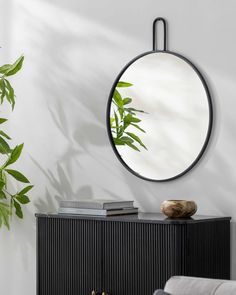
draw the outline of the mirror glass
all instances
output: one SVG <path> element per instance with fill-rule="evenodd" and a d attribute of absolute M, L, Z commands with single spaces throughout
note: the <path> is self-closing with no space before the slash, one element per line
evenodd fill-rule
<path fill-rule="evenodd" d="M 150 52 L 143 55 L 130 62 L 122 71 L 117 78 L 112 89 L 108 104 L 108 133 L 115 152 L 119 159 L 130 172 L 145 179 L 156 181 L 163 181 L 173 179 L 187 172 L 200 158 L 208 142 L 212 123 L 212 113 L 210 96 L 205 82 L 195 66 L 182 56 L 173 53 L 163 52 Z"/>

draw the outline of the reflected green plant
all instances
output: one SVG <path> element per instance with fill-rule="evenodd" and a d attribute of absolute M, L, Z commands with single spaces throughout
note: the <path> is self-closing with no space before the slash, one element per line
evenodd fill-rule
<path fill-rule="evenodd" d="M 130 106 L 133 100 L 131 97 L 125 97 L 123 98 L 119 91 L 119 88 L 130 87 L 134 85 L 126 82 L 119 81 L 117 84 L 115 89 L 113 93 L 112 102 L 113 115 L 110 118 L 110 126 L 114 143 L 116 145 L 125 145 L 135 150 L 136 151 L 140 151 L 140 146 L 147 150 L 147 148 L 142 141 L 139 136 L 132 132 L 130 132 L 130 128 L 134 129 L 135 128 L 144 133 L 146 132 L 140 126 L 141 119 L 137 117 L 137 113 L 146 113 L 142 110 L 138 109 Z"/>
<path fill-rule="evenodd" d="M 12 214 L 14 208 L 16 216 L 22 219 L 23 218 L 23 214 L 21 206 L 26 204 L 30 202 L 29 198 L 26 194 L 31 190 L 33 186 L 29 184 L 29 181 L 21 172 L 8 168 L 18 160 L 21 154 L 23 148 L 23 144 L 17 145 L 13 148 L 10 147 L 8 141 L 11 140 L 10 136 L 6 134 L 3 130 L 0 130 L 0 154 L 2 155 L 3 163 L 0 167 L 0 226 L 5 225 L 9 230 L 10 226 L 10 218 Z M 13 111 L 15 104 L 15 95 L 14 90 L 9 81 L 9 77 L 16 74 L 22 67 L 24 59 L 24 57 L 22 56 L 12 64 L 6 64 L 0 67 L 0 102 L 1 106 L 6 100 L 11 106 Z M 28 184 L 28 185 L 23 188 L 19 191 L 12 193 L 8 191 L 7 183 L 9 176 L 20 182 Z M 4 118 L 0 118 L 0 124 L 4 123 L 8 120 Z"/>

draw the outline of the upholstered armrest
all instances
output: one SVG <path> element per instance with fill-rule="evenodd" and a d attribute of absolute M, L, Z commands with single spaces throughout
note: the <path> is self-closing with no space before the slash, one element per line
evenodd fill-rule
<path fill-rule="evenodd" d="M 174 276 L 169 279 L 166 283 L 164 290 L 174 295 L 236 295 L 236 281 L 230 281 L 214 279 L 201 278 L 191 277 L 178 276 Z M 159 295 L 159 293 L 154 293 L 154 295 Z"/>
<path fill-rule="evenodd" d="M 159 289 L 160 290 L 156 290 L 153 295 L 171 295 L 171 294 Z"/>

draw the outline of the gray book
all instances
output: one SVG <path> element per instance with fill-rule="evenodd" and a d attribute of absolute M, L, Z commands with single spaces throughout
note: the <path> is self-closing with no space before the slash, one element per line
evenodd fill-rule
<path fill-rule="evenodd" d="M 82 215 L 87 215 L 104 216 L 123 215 L 134 214 L 138 213 L 138 208 L 133 208 L 115 209 L 111 210 L 97 209 L 90 209 L 74 208 L 70 208 L 60 207 L 58 211 L 59 214 L 63 214 Z"/>
<path fill-rule="evenodd" d="M 72 208 L 91 209 L 101 209 L 106 210 L 115 209 L 132 208 L 133 206 L 134 201 L 114 200 L 63 200 L 61 201 L 60 202 L 60 207 L 63 208 Z"/>

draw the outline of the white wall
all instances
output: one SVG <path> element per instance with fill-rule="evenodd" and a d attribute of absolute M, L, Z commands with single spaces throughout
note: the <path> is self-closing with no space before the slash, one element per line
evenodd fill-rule
<path fill-rule="evenodd" d="M 25 174 L 29 176 L 35 187 L 31 194 L 32 203 L 24 210 L 25 217 L 23 221 L 13 220 L 11 231 L 0 230 L 0 274 L 1 294 L 14 295 L 35 295 L 35 212 L 56 210 L 58 199 L 65 198 L 104 196 L 119 196 L 125 199 L 134 198 L 142 210 L 157 212 L 163 200 L 171 198 L 193 199 L 197 201 L 200 214 L 215 215 L 231 215 L 236 221 L 236 167 L 235 163 L 236 145 L 235 127 L 236 121 L 236 49 L 235 32 L 236 24 L 235 13 L 236 5 L 234 0 L 200 0 L 196 1 L 182 0 L 175 1 L 169 0 L 122 0 L 118 1 L 104 0 L 95 1 L 87 0 L 53 0 L 49 1 L 37 0 L 1 0 L 0 8 L 0 63 L 12 61 L 23 52 L 26 58 L 24 69 L 14 81 L 17 98 L 17 105 L 8 125 L 9 131 L 16 143 L 25 142 L 24 154 L 18 165 Z M 198 166 L 189 174 L 175 181 L 164 183 L 150 183 L 137 178 L 124 169 L 115 157 L 108 141 L 105 125 L 106 102 L 112 84 L 120 69 L 134 56 L 151 49 L 151 27 L 153 19 L 158 16 L 166 17 L 169 23 L 169 48 L 190 58 L 201 70 L 209 83 L 214 101 L 215 121 L 213 136 L 206 154 Z M 236 279 L 236 225 L 232 225 L 232 278 Z"/>

